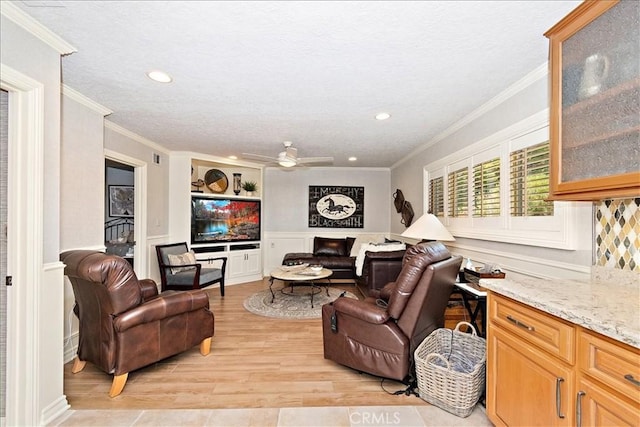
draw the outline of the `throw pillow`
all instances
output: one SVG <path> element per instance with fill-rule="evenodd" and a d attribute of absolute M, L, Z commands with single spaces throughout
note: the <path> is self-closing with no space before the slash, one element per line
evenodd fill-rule
<path fill-rule="evenodd" d="M 332 238 L 314 237 L 314 250 L 313 254 L 316 256 L 346 256 L 346 239 L 342 238 Z"/>
<path fill-rule="evenodd" d="M 172 254 L 167 254 L 169 265 L 174 266 L 191 265 L 196 264 L 195 254 L 192 250 L 188 252 L 183 254 L 176 255 Z M 196 268 L 191 266 L 189 267 L 171 267 L 171 274 L 176 274 L 182 271 L 190 270 Z"/>

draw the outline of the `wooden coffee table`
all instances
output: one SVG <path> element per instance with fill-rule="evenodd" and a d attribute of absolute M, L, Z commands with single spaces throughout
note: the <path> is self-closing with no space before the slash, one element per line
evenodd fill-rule
<path fill-rule="evenodd" d="M 290 271 L 288 271 L 278 268 L 270 272 L 269 289 L 272 295 L 272 304 L 275 299 L 275 294 L 272 287 L 275 279 L 279 280 L 290 285 L 281 289 L 281 292 L 287 294 L 286 289 L 290 289 L 289 294 L 293 294 L 293 290 L 294 286 L 298 286 L 305 285 L 310 287 L 311 308 L 314 307 L 313 303 L 314 295 L 322 291 L 317 281 L 321 279 L 327 279 L 333 274 L 332 270 L 325 268 L 319 271 L 313 271 L 309 268 L 294 269 Z M 329 295 L 328 287 L 324 286 L 328 297 Z"/>

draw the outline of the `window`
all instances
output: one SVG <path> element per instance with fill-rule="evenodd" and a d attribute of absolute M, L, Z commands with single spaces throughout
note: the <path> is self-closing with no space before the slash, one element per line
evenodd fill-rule
<path fill-rule="evenodd" d="M 460 217 L 468 215 L 468 168 L 464 167 L 448 174 L 448 203 L 449 207 L 448 212 L 448 217 Z"/>
<path fill-rule="evenodd" d="M 444 179 L 441 175 L 440 177 L 434 178 L 429 181 L 429 211 L 436 216 L 440 217 L 444 217 Z"/>
<path fill-rule="evenodd" d="M 550 156 L 548 120 L 548 110 L 544 110 L 526 119 L 448 155 L 425 166 L 425 209 L 430 209 L 434 214 L 442 212 L 441 221 L 454 236 L 467 238 L 572 250 L 576 248 L 581 237 L 577 230 L 584 225 L 584 219 L 589 217 L 588 206 L 582 206 L 574 202 L 548 201 L 550 178 Z"/>
<path fill-rule="evenodd" d="M 547 201 L 549 193 L 550 143 L 546 142 L 514 151 L 510 155 L 510 216 L 552 216 L 554 212 L 554 205 L 552 201 Z"/>
<path fill-rule="evenodd" d="M 494 159 L 478 164 L 473 167 L 473 178 L 474 206 L 473 213 L 474 217 L 496 217 L 500 216 L 500 158 L 494 158 Z"/>

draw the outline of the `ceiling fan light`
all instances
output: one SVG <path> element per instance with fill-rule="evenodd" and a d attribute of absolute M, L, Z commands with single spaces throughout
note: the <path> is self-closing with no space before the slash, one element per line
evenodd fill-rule
<path fill-rule="evenodd" d="M 289 156 L 288 156 L 286 151 L 284 151 L 279 153 L 278 158 L 278 164 L 283 167 L 292 167 L 296 165 L 297 163 L 296 159 Z"/>
<path fill-rule="evenodd" d="M 283 160 L 278 160 L 278 164 L 283 167 L 286 168 L 290 168 L 296 165 L 296 162 L 292 161 L 294 160 L 286 159 L 281 159 Z"/>

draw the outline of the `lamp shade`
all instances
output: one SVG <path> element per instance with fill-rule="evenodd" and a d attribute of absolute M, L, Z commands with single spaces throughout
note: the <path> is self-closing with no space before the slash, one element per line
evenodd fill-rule
<path fill-rule="evenodd" d="M 427 240 L 450 241 L 455 241 L 455 239 L 442 224 L 436 216 L 430 213 L 428 213 L 423 215 L 402 233 L 401 236 L 410 238 Z"/>

